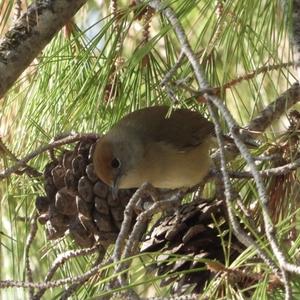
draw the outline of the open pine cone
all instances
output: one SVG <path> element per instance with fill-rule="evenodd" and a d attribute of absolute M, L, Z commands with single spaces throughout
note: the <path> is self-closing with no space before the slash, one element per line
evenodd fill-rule
<path fill-rule="evenodd" d="M 205 284 L 211 277 L 212 273 L 206 266 L 204 262 L 200 262 L 199 259 L 206 259 L 215 260 L 223 264 L 225 261 L 223 245 L 229 242 L 229 228 L 226 222 L 222 222 L 224 214 L 222 201 L 211 203 L 195 201 L 191 203 L 183 204 L 174 215 L 166 217 L 161 217 L 153 226 L 149 234 L 144 241 L 141 252 L 159 252 L 163 255 L 158 255 L 157 262 L 153 267 L 156 271 L 157 275 L 168 275 L 165 280 L 162 280 L 161 285 L 168 285 L 173 283 L 172 292 L 180 294 L 185 292 L 187 288 L 193 287 L 193 292 L 197 294 L 201 292 Z M 230 259 L 233 261 L 244 247 L 232 236 L 230 241 L 231 245 Z M 183 271 L 190 271 L 194 269 L 199 269 L 189 273 L 176 274 L 176 272 Z M 182 258 L 174 257 L 174 255 L 182 255 Z M 216 226 L 215 222 L 222 223 Z M 219 236 L 222 232 L 222 237 Z"/>
<path fill-rule="evenodd" d="M 67 231 L 75 242 L 82 247 L 90 247 L 96 242 L 100 242 L 105 246 L 114 243 L 120 229 L 121 224 L 123 220 L 123 214 L 127 203 L 135 190 L 120 190 L 116 199 L 114 199 L 108 186 L 95 176 L 92 160 L 92 155 L 95 143 L 98 138 L 94 138 L 84 138 L 76 144 L 74 150 L 64 150 L 61 156 L 53 160 L 46 165 L 44 172 L 44 179 L 46 196 L 38 196 L 36 200 L 36 208 L 39 214 L 38 219 L 41 224 L 45 225 L 47 237 L 50 241 L 64 236 Z"/>

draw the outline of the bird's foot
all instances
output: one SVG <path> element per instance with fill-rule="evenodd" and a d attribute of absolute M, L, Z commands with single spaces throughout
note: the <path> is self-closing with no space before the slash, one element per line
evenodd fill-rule
<path fill-rule="evenodd" d="M 143 186 L 143 188 L 141 196 L 137 203 L 136 202 L 135 209 L 136 213 L 138 214 L 150 208 L 154 203 L 158 201 L 159 197 L 157 189 L 149 183 L 144 183 Z"/>

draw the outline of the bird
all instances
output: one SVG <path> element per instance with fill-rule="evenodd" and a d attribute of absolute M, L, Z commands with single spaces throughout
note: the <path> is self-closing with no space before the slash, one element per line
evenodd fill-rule
<path fill-rule="evenodd" d="M 214 125 L 198 112 L 183 108 L 170 110 L 168 106 L 159 105 L 140 109 L 128 114 L 118 122 L 104 135 L 97 141 L 93 155 L 93 162 L 96 175 L 114 190 L 123 189 L 138 188 L 144 183 L 150 183 L 153 187 L 163 189 L 171 189 L 190 188 L 200 183 L 209 172 L 212 163 L 209 153 L 214 144 Z"/>

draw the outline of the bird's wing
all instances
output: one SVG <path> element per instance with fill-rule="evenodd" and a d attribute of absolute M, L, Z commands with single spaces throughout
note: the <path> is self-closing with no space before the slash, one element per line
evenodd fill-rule
<path fill-rule="evenodd" d="M 186 109 L 181 109 L 173 110 L 169 116 L 167 116 L 170 107 L 165 106 L 155 106 L 136 111 L 128 115 L 120 121 L 118 125 L 129 129 L 138 131 L 140 136 L 145 136 L 149 140 L 156 142 L 160 142 L 169 144 L 173 146 L 178 150 L 183 151 L 201 144 L 205 139 L 214 134 L 214 128 L 213 124 L 203 117 L 200 113 Z"/>

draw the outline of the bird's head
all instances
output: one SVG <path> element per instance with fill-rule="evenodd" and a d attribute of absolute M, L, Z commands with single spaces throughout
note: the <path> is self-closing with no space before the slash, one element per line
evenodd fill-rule
<path fill-rule="evenodd" d="M 129 188 L 121 183 L 126 175 L 137 167 L 143 155 L 143 149 L 141 141 L 134 136 L 128 133 L 124 134 L 122 130 L 121 131 L 111 130 L 109 133 L 99 139 L 96 145 L 93 157 L 93 161 L 96 175 L 105 183 L 113 188 L 113 192 L 117 192 L 118 188 Z"/>

